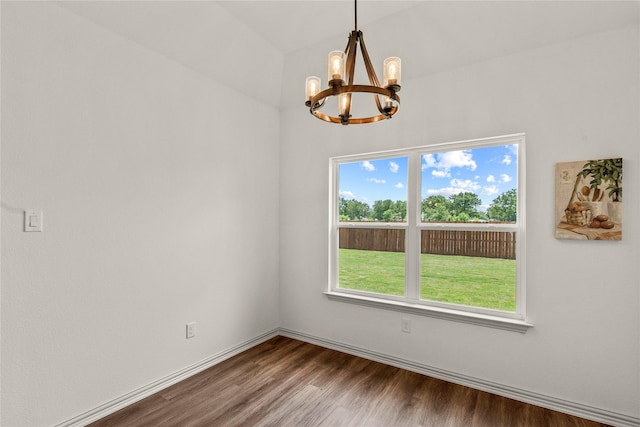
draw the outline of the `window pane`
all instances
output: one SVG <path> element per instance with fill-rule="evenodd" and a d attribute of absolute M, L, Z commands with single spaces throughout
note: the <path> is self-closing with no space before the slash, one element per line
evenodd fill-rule
<path fill-rule="evenodd" d="M 426 154 L 422 155 L 422 210 L 421 214 L 423 222 L 516 222 L 517 194 L 517 145 L 504 145 Z"/>
<path fill-rule="evenodd" d="M 515 232 L 438 230 L 421 230 L 421 299 L 505 311 L 516 312 L 516 285 Z"/>
<path fill-rule="evenodd" d="M 407 157 L 390 158 L 346 163 L 339 164 L 339 184 L 338 217 L 340 222 L 357 222 L 368 221 L 401 222 L 406 221 L 407 211 L 406 207 L 407 193 Z"/>
<path fill-rule="evenodd" d="M 338 284 L 340 288 L 400 296 L 404 295 L 405 287 L 405 229 L 339 228 L 339 257 Z"/>

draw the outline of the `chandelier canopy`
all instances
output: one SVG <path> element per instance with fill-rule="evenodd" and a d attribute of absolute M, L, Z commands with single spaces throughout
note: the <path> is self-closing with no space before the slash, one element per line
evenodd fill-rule
<path fill-rule="evenodd" d="M 305 104 L 310 109 L 310 113 L 316 117 L 327 122 L 338 123 L 343 125 L 372 123 L 393 117 L 399 109 L 400 99 L 396 92 L 400 92 L 401 60 L 397 57 L 386 58 L 383 65 L 383 84 L 381 85 L 373 67 L 364 42 L 363 33 L 357 29 L 357 0 L 354 0 L 355 22 L 354 29 L 350 34 L 345 51 L 333 51 L 329 53 L 328 62 L 328 88 L 321 91 L 321 79 L 316 76 L 307 77 L 305 92 L 306 97 Z M 352 101 L 356 93 L 372 93 L 377 112 L 363 117 L 352 117 Z M 369 82 L 368 86 L 354 84 L 354 77 L 358 45 L 359 44 Z M 336 97 L 337 102 L 333 110 L 338 113 L 332 115 L 321 111 L 330 97 Z"/>

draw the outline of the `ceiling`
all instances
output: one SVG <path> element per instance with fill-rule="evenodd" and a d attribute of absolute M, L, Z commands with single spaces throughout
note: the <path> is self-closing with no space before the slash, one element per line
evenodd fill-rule
<path fill-rule="evenodd" d="M 316 43 L 330 36 L 338 35 L 345 38 L 354 26 L 354 0 L 304 0 L 290 1 L 223 1 L 217 2 L 236 18 L 246 24 L 285 54 Z M 395 14 L 418 5 L 424 2 L 418 1 L 380 1 L 362 1 L 358 2 L 358 26 L 362 28 L 372 23 L 384 21 Z"/>
<path fill-rule="evenodd" d="M 269 105 L 285 108 L 300 104 L 305 75 L 316 74 L 324 79 L 326 55 L 330 50 L 345 49 L 348 34 L 354 27 L 354 4 L 351 0 L 225 1 L 152 1 L 59 1 L 57 5 L 108 30 L 170 58 L 191 69 Z M 638 25 L 640 1 L 438 1 L 360 0 L 358 4 L 358 27 L 364 32 L 369 53 L 376 64 L 388 56 L 400 56 L 403 61 L 403 79 L 409 79 L 586 35 L 630 25 Z"/>

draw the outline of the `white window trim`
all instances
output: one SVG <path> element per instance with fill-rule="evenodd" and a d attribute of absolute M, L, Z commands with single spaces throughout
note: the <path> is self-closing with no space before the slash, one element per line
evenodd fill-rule
<path fill-rule="evenodd" d="M 329 242 L 329 278 L 328 289 L 325 293 L 330 300 L 350 303 L 461 322 L 523 333 L 534 325 L 526 321 L 525 264 L 525 209 L 519 208 L 525 205 L 525 133 L 394 150 L 336 157 L 330 159 Z M 485 229 L 490 228 L 499 231 L 517 231 L 516 248 L 516 312 L 507 312 L 432 301 L 420 300 L 419 236 L 422 230 L 448 229 L 453 230 L 473 230 L 478 228 Z M 516 224 L 472 224 L 421 223 L 421 155 L 447 151 L 517 144 L 518 150 L 518 215 Z M 404 229 L 406 233 L 405 295 L 401 297 L 338 288 L 338 236 L 339 228 L 383 228 Z M 373 159 L 377 160 L 401 156 L 408 156 L 407 199 L 407 221 L 395 223 L 371 222 L 339 222 L 337 209 L 339 177 L 338 176 L 339 164 Z"/>

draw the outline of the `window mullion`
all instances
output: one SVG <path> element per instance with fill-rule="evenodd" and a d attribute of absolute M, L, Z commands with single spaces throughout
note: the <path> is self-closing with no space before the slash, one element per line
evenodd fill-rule
<path fill-rule="evenodd" d="M 420 220 L 419 214 L 421 202 L 420 187 L 420 175 L 421 157 L 419 153 L 415 152 L 409 155 L 408 160 L 407 203 L 407 229 L 405 237 L 405 297 L 410 300 L 420 300 L 420 244 L 419 231 L 417 225 Z"/>

